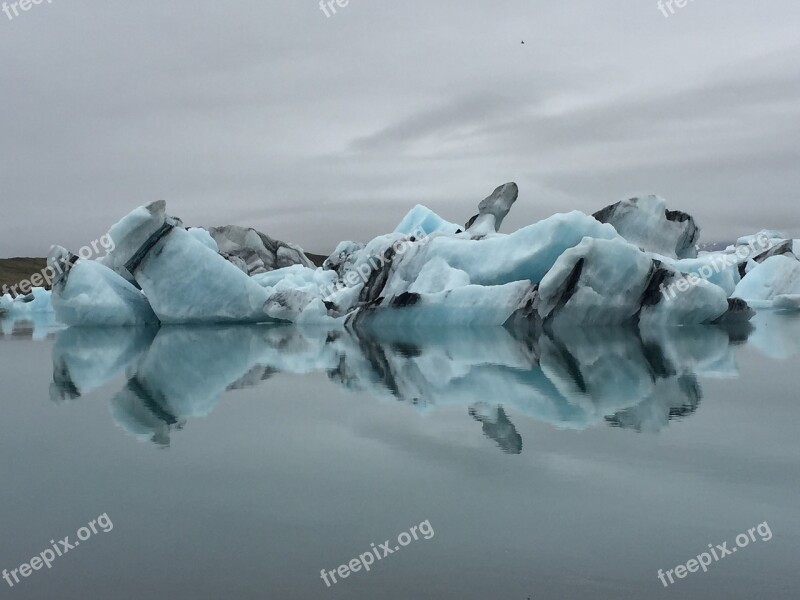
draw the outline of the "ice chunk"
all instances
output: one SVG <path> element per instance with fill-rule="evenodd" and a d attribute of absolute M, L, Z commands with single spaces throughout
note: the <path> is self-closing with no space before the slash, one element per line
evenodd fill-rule
<path fill-rule="evenodd" d="M 359 309 L 348 317 L 348 324 L 368 322 L 371 329 L 383 329 L 448 326 L 501 326 L 523 305 L 533 289 L 529 281 L 519 281 L 497 286 L 486 286 L 468 285 L 438 292 L 428 293 L 417 293 L 407 292 L 398 296 L 385 298 L 378 303 Z"/>
<path fill-rule="evenodd" d="M 408 250 L 402 254 L 401 261 L 394 266 L 397 275 L 410 283 L 428 260 L 441 259 L 452 268 L 464 271 L 469 277 L 472 284 L 489 286 L 527 280 L 535 283 L 539 282 L 566 250 L 578 244 L 585 237 L 604 239 L 619 238 L 611 225 L 601 224 L 594 219 L 578 211 L 564 214 L 558 214 L 518 230 L 508 235 L 497 235 L 477 240 L 462 236 L 433 235 L 428 239 L 409 245 Z"/>
<path fill-rule="evenodd" d="M 357 257 L 359 252 L 365 248 L 365 244 L 351 241 L 342 241 L 337 246 L 334 251 L 324 262 L 322 268 L 326 270 L 332 270 L 341 275 L 343 270 L 351 268 L 353 262 Z"/>
<path fill-rule="evenodd" d="M 643 329 L 660 326 L 697 325 L 726 321 L 746 321 L 754 314 L 745 303 L 738 304 L 730 302 L 726 292 L 720 287 L 700 278 L 687 276 L 665 269 L 658 290 L 651 285 L 649 292 L 650 300 L 644 302 L 639 320 Z"/>
<path fill-rule="evenodd" d="M 200 242 L 211 250 L 217 253 L 220 251 L 217 243 L 211 235 L 206 229 L 194 227 L 187 229 L 188 233 L 193 236 L 196 240 Z"/>
<path fill-rule="evenodd" d="M 473 238 L 486 236 L 497 232 L 511 207 L 518 197 L 518 187 L 516 183 L 510 182 L 498 187 L 486 198 L 479 205 L 479 214 L 472 217 L 464 227 Z"/>
<path fill-rule="evenodd" d="M 793 251 L 793 247 L 794 243 L 793 240 L 785 240 L 777 242 L 774 240 L 770 240 L 773 246 L 753 258 L 754 263 L 761 263 L 772 256 L 786 255 L 792 258 L 797 258 Z"/>
<path fill-rule="evenodd" d="M 422 205 L 418 204 L 409 211 L 393 232 L 410 236 L 429 235 L 435 232 L 441 232 L 454 234 L 462 230 L 458 225 L 446 221 L 433 211 Z"/>
<path fill-rule="evenodd" d="M 119 231 L 114 254 L 114 263 L 128 270 L 144 292 L 152 308 L 162 323 L 262 322 L 272 320 L 263 310 L 269 296 L 267 291 L 236 267 L 180 226 L 180 221 L 166 215 L 164 205 L 158 204 L 136 210 L 113 228 Z"/>
<path fill-rule="evenodd" d="M 741 278 L 739 271 L 740 260 L 735 253 L 716 252 L 700 254 L 697 258 L 691 259 L 671 260 L 663 257 L 663 262 L 675 270 L 688 275 L 693 275 L 719 287 L 723 289 L 727 296 L 731 295 Z M 743 260 L 747 259 L 746 255 Z"/>
<path fill-rule="evenodd" d="M 594 216 L 598 221 L 612 224 L 622 237 L 642 249 L 672 258 L 692 258 L 696 256 L 695 246 L 699 239 L 700 230 L 691 216 L 683 212 L 667 210 L 665 199 L 655 195 L 648 195 L 618 202 L 595 213 Z"/>
<path fill-rule="evenodd" d="M 341 244 L 322 268 L 335 272 L 334 292 L 322 298 L 333 315 L 346 315 L 359 308 L 366 308 L 371 320 L 382 310 L 398 313 L 399 322 L 418 321 L 428 315 L 442 323 L 498 323 L 498 319 L 516 306 L 520 298 L 518 291 L 541 279 L 565 250 L 576 245 L 586 236 L 604 239 L 621 239 L 612 227 L 576 211 L 568 214 L 557 215 L 508 235 L 496 234 L 476 239 L 468 232 L 457 235 L 435 232 L 420 239 L 396 233 L 379 236 L 364 246 L 352 243 Z M 518 283 L 523 284 L 505 289 L 487 289 Z M 647 260 L 641 252 L 631 246 L 631 250 Z M 489 310 L 491 302 L 498 302 L 495 310 Z M 488 310 L 482 318 L 475 310 Z M 457 291 L 468 286 L 469 291 Z M 303 291 L 310 291 L 304 283 Z"/>
<path fill-rule="evenodd" d="M 157 324 L 158 320 L 145 297 L 140 291 L 110 268 L 99 262 L 80 259 L 59 247 L 54 247 L 48 258 L 48 266 L 58 273 L 53 283 L 53 291 L 52 304 L 59 321 L 70 326 L 120 326 Z"/>
<path fill-rule="evenodd" d="M 166 201 L 160 200 L 135 209 L 110 228 L 108 234 L 113 241 L 115 247 L 110 252 L 100 259 L 100 262 L 110 268 L 129 282 L 137 285 L 132 275 L 126 267 L 126 264 L 143 245 L 156 234 L 159 228 L 163 227 L 166 217 Z"/>
<path fill-rule="evenodd" d="M 542 319 L 555 318 L 559 320 L 582 325 L 616 325 L 634 321 L 641 308 L 641 302 L 649 283 L 654 266 L 653 261 L 637 248 L 623 240 L 601 240 L 586 238 L 576 246 L 564 252 L 541 281 L 538 292 L 539 299 L 538 312 Z"/>
<path fill-rule="evenodd" d="M 796 258 L 783 255 L 769 257 L 762 263 L 749 271 L 736 287 L 733 296 L 744 300 L 754 308 L 794 308 L 794 302 L 791 297 L 800 294 L 800 262 Z"/>
<path fill-rule="evenodd" d="M 680 275 L 623 240 L 603 240 L 587 238 L 574 248 L 566 251 L 542 280 L 538 293 L 537 312 L 543 320 L 551 319 L 556 324 L 605 326 L 639 322 L 646 326 L 709 323 L 725 315 L 728 309 L 727 294 L 720 288 L 700 279 L 677 292 L 671 290 L 672 282 Z"/>
<path fill-rule="evenodd" d="M 434 258 L 423 266 L 417 277 L 410 286 L 408 291 L 413 294 L 433 294 L 445 291 L 449 291 L 459 287 L 470 285 L 469 275 L 464 271 L 450 267 L 442 258 Z"/>
<path fill-rule="evenodd" d="M 242 260 L 247 266 L 247 273 L 251 275 L 297 264 L 312 268 L 313 264 L 300 247 L 293 244 L 274 239 L 254 229 L 233 225 L 220 227 L 213 227 L 209 230 L 212 237 L 216 242 L 220 253 L 227 257 L 234 257 Z"/>
<path fill-rule="evenodd" d="M 203 245 L 181 228 L 172 228 L 154 244 L 133 269 L 134 276 L 163 324 L 241 322 L 262 322 L 271 320 L 263 310 L 269 296 L 267 291 L 229 262 Z"/>
<path fill-rule="evenodd" d="M 739 237 L 735 244 L 736 246 L 751 245 L 755 243 L 762 243 L 762 240 L 766 239 L 771 241 L 770 246 L 774 245 L 776 243 L 786 239 L 784 235 L 777 231 L 764 229 L 755 234 Z"/>
<path fill-rule="evenodd" d="M 298 290 L 311 293 L 322 294 L 329 289 L 333 289 L 336 278 L 335 272 L 318 268 L 310 268 L 300 265 L 295 265 L 254 275 L 252 279 L 263 287 L 277 291 Z"/>
<path fill-rule="evenodd" d="M 40 287 L 35 287 L 27 294 L 23 295 L 19 295 L 14 298 L 8 293 L 0 297 L 0 317 L 8 316 L 7 317 L 16 319 L 23 318 L 30 315 L 51 312 L 53 311 L 50 291 Z"/>

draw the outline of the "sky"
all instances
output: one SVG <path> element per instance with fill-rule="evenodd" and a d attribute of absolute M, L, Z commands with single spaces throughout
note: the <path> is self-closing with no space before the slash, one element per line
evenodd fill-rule
<path fill-rule="evenodd" d="M 521 195 L 501 229 L 509 232 L 560 211 L 594 211 L 622 199 L 650 192 L 666 197 L 670 209 L 691 212 L 703 230 L 701 241 L 728 240 L 767 226 L 800 238 L 800 4 L 794 1 L 692 0 L 665 18 L 655 0 L 498 0 L 490 1 L 352 0 L 326 17 L 317 0 L 124 2 L 120 0 L 46 0 L 11 18 L 0 11 L 0 256 L 44 256 L 52 243 L 76 250 L 98 238 L 134 207 L 160 199 L 189 226 L 243 224 L 325 255 L 342 239 L 364 241 L 393 229 L 410 207 L 422 202 L 450 221 L 464 223 L 475 213 L 478 202 L 504 181 L 517 181 Z"/>

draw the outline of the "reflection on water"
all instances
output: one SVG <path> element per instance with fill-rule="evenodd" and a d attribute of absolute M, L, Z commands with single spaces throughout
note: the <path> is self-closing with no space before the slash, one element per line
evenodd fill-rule
<path fill-rule="evenodd" d="M 276 373 L 325 372 L 330 381 L 343 388 L 410 403 L 422 411 L 445 405 L 461 406 L 504 453 L 520 454 L 524 443 L 509 415 L 526 415 L 559 428 L 581 429 L 602 424 L 644 432 L 658 432 L 672 420 L 690 416 L 698 409 L 703 395 L 698 377 L 736 377 L 738 372 L 731 347 L 746 340 L 752 328 L 735 331 L 712 326 L 668 329 L 645 333 L 626 328 L 552 331 L 512 331 L 501 328 L 371 332 L 279 326 L 226 326 L 182 327 L 172 326 L 159 329 L 69 329 L 57 332 L 53 353 L 53 380 L 50 396 L 57 402 L 80 397 L 125 373 L 127 382 L 110 400 L 113 419 L 130 434 L 163 446 L 169 445 L 172 432 L 185 426 L 191 418 L 208 416 L 225 391 L 256 386 Z M 793 354 L 798 345 L 779 315 L 761 318 L 759 334 L 752 337 L 768 353 Z"/>
<path fill-rule="evenodd" d="M 56 322 L 54 313 L 48 312 L 30 314 L 23 318 L 16 319 L 7 317 L 0 318 L 0 340 L 15 339 L 27 339 L 42 340 L 52 338 L 55 332 L 64 328 L 64 327 Z"/>

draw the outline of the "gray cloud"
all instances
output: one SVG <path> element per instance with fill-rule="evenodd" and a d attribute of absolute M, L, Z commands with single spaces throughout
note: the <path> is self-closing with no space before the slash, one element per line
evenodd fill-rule
<path fill-rule="evenodd" d="M 177 1 L 146 7 L 114 0 L 97 5 L 84 0 L 53 0 L 9 20 L 0 12 L 1 182 L 0 255 L 43 255 L 52 242 L 76 248 L 101 235 L 109 225 L 136 205 L 164 197 L 172 212 L 191 224 L 245 223 L 318 252 L 329 251 L 339 239 L 366 239 L 389 229 L 417 202 L 425 203 L 448 219 L 465 222 L 477 202 L 499 183 L 516 180 L 522 196 L 504 225 L 505 231 L 573 207 L 589 212 L 634 193 L 653 192 L 666 196 L 673 207 L 693 212 L 704 227 L 705 239 L 724 239 L 767 225 L 800 235 L 797 206 L 800 69 L 797 38 L 800 10 L 797 3 L 697 0 L 666 20 L 652 3 L 627 0 L 609 4 L 578 0 L 567 5 L 526 0 L 444 2 L 356 0 L 327 19 L 314 0 L 268 3 L 244 0 L 233 5 Z"/>

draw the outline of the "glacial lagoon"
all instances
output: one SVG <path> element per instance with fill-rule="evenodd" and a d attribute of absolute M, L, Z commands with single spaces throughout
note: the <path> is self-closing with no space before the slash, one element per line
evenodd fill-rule
<path fill-rule="evenodd" d="M 11 587 L 0 581 L 9 598 L 348 598 L 430 599 L 653 598 L 797 598 L 800 539 L 797 369 L 800 365 L 800 317 L 760 311 L 749 325 L 672 328 L 650 334 L 624 328 L 539 332 L 468 328 L 359 332 L 290 326 L 257 326 L 61 329 L 48 322 L 3 322 L 0 349 L 4 412 L 1 421 L 3 539 L 0 568 L 14 569 L 103 513 L 114 524 Z M 657 575 L 766 521 L 772 534 L 664 588 Z M 434 532 L 328 586 L 321 576 L 423 522 Z"/>

